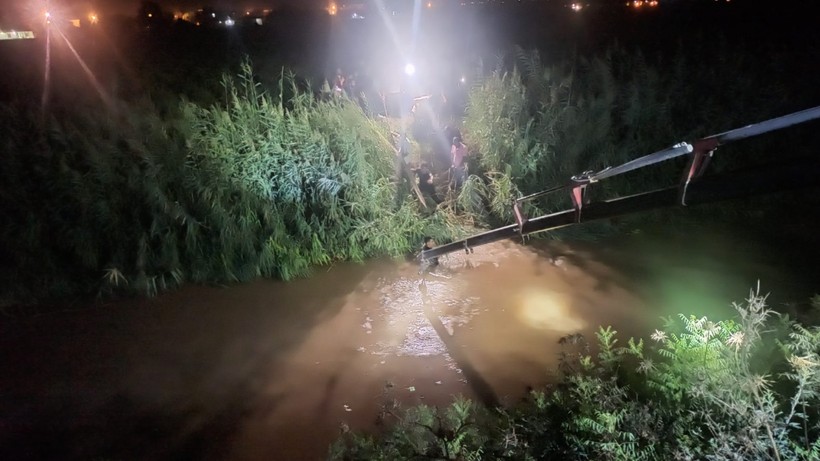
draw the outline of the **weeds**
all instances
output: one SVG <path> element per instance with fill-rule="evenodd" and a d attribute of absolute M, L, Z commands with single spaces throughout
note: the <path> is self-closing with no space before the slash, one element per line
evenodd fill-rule
<path fill-rule="evenodd" d="M 807 328 L 766 308 L 766 296 L 754 289 L 744 304 L 736 304 L 737 318 L 719 321 L 682 315 L 651 335 L 648 341 L 631 339 L 623 346 L 618 346 L 617 332 L 608 327 L 597 331 L 597 354 L 593 356 L 583 336 L 575 334 L 561 339 L 562 349 L 558 368 L 560 379 L 554 386 L 533 392 L 523 404 L 491 410 L 469 405 L 460 398 L 447 411 L 418 407 L 402 412 L 390 411 L 396 420 L 379 439 L 347 434 L 334 445 L 331 455 L 336 459 L 378 459 L 388 452 L 393 459 L 469 459 L 479 452 L 482 459 L 525 459 L 667 460 L 671 459 L 752 460 L 818 460 L 820 427 L 816 409 L 820 390 L 820 327 Z M 474 425 L 462 445 L 452 445 L 452 452 L 441 449 L 466 423 Z M 446 431 L 442 429 L 442 414 L 458 414 Z"/>
<path fill-rule="evenodd" d="M 21 108 L 3 107 L 3 162 L 0 196 L 4 203 L 0 233 L 1 290 L 20 303 L 67 296 L 124 293 L 153 295 L 184 283 L 239 282 L 262 276 L 290 279 L 308 274 L 311 268 L 340 260 L 360 261 L 375 255 L 400 256 L 412 250 L 426 233 L 445 241 L 460 225 L 447 221 L 447 215 L 424 219 L 409 195 L 396 203 L 396 186 L 391 181 L 394 155 L 387 126 L 366 116 L 357 105 L 346 101 L 323 101 L 298 89 L 293 76 L 284 75 L 277 95 L 266 94 L 255 81 L 248 63 L 237 77 L 223 79 L 228 105 L 205 107 L 184 101 L 176 118 L 162 119 L 151 105 L 127 107 L 113 116 L 71 110 L 51 120 L 44 130 L 36 130 L 36 115 Z"/>

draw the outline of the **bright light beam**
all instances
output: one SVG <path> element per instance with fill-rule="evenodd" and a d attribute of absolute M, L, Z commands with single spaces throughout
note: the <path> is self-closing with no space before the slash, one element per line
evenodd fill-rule
<path fill-rule="evenodd" d="M 411 43 L 410 56 L 413 56 L 415 52 L 416 44 L 419 33 L 420 24 L 422 7 L 422 0 L 414 0 L 414 6 L 412 22 L 412 31 Z"/>
<path fill-rule="evenodd" d="M 113 104 L 110 98 L 104 90 L 94 74 L 81 57 L 66 36 L 57 28 L 58 32 L 65 41 L 71 51 L 83 69 L 90 82 L 97 92 L 104 103 L 109 109 L 113 108 Z"/>
<path fill-rule="evenodd" d="M 50 88 L 50 78 L 51 56 L 51 32 L 50 27 L 46 29 L 46 48 L 45 52 L 44 75 L 43 93 L 41 99 L 41 108 L 43 119 L 45 119 Z"/>
<path fill-rule="evenodd" d="M 377 9 L 385 26 L 386 27 L 393 42 L 394 48 L 403 60 L 408 60 L 408 55 L 402 52 L 401 40 L 400 40 L 397 32 L 390 18 L 387 14 L 387 11 L 383 0 L 376 0 L 377 5 Z"/>

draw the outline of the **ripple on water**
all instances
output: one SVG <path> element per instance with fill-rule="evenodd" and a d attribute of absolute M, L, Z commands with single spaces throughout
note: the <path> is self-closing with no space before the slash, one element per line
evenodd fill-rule
<path fill-rule="evenodd" d="M 440 335 L 454 336 L 456 328 L 466 326 L 480 311 L 480 298 L 473 296 L 462 296 L 463 290 L 460 284 L 449 279 L 444 281 L 435 279 L 422 282 L 418 277 L 398 277 L 392 279 L 381 277 L 377 285 L 378 311 L 364 313 L 365 318 L 361 326 L 368 332 L 376 332 L 371 341 L 358 349 L 378 356 L 401 356 L 422 357 L 439 356 L 445 359 L 450 369 L 461 372 L 448 352 L 447 346 Z M 444 331 L 438 331 L 431 321 L 441 324 Z"/>

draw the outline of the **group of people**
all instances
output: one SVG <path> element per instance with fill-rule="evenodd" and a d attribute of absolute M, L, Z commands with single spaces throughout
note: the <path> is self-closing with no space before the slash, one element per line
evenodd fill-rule
<path fill-rule="evenodd" d="M 451 166 L 450 167 L 450 185 L 456 192 L 462 187 L 467 176 L 467 171 L 466 158 L 468 154 L 467 146 L 463 142 L 459 135 L 452 138 L 450 153 Z M 424 194 L 432 198 L 436 203 L 442 202 L 436 191 L 433 179 L 434 178 L 428 162 L 422 162 L 419 168 L 415 170 L 420 191 Z"/>
<path fill-rule="evenodd" d="M 371 91 L 372 82 L 366 75 L 355 72 L 346 75 L 341 68 L 337 68 L 336 73 L 331 82 L 331 92 L 334 97 L 346 97 L 356 102 L 361 106 L 363 110 L 368 111 L 366 94 Z"/>

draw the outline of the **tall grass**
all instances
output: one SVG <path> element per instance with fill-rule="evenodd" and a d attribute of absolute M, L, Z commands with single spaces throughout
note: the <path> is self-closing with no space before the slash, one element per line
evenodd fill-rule
<path fill-rule="evenodd" d="M 394 156 L 388 127 L 365 116 L 357 105 L 346 101 L 323 101 L 297 88 L 293 76 L 284 75 L 276 95 L 266 94 L 255 81 L 247 63 L 238 77 L 224 79 L 228 105 L 205 107 L 184 101 L 176 118 L 160 118 L 150 105 L 117 107 L 109 114 L 80 109 L 55 114 L 43 128 L 38 127 L 36 113 L 5 106 L 2 113 L 4 166 L 0 194 L 4 203 L 0 236 L 3 269 L 0 288 L 20 300 L 69 295 L 122 292 L 153 294 L 184 282 L 233 282 L 264 276 L 286 279 L 306 275 L 314 266 L 381 255 L 399 256 L 411 250 L 426 233 L 445 240 L 458 225 L 447 222 L 448 214 L 424 219 L 411 196 L 397 198 L 393 180 Z"/>
<path fill-rule="evenodd" d="M 785 96 L 794 85 L 771 60 L 751 50 L 732 49 L 722 42 L 711 48 L 702 43 L 680 48 L 676 56 L 648 56 L 615 45 L 597 55 L 581 56 L 555 63 L 543 63 L 538 52 L 515 49 L 512 67 L 501 65 L 471 89 L 464 123 L 466 140 L 478 158 L 479 173 L 489 183 L 502 185 L 509 180 L 522 196 L 565 182 L 573 175 L 617 165 L 683 141 L 688 141 L 796 110 Z M 587 191 L 589 199 L 608 198 L 674 185 L 684 169 L 684 158 L 607 180 L 589 187 Z M 771 151 L 784 149 L 777 137 L 769 136 L 721 148 L 711 169 L 739 168 L 771 158 Z M 504 187 L 487 197 L 488 207 L 496 223 L 509 223 L 510 187 Z M 571 207 L 568 194 L 552 194 L 533 204 L 546 212 Z M 789 155 L 808 154 L 807 143 L 789 139 Z"/>

